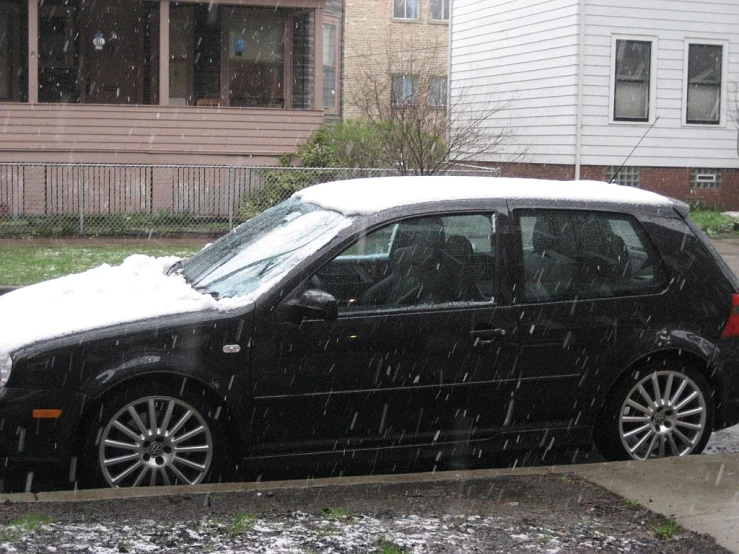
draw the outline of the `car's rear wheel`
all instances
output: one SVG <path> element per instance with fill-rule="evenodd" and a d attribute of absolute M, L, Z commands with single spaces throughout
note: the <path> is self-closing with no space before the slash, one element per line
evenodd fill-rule
<path fill-rule="evenodd" d="M 90 426 L 83 454 L 85 473 L 82 478 L 89 484 L 116 487 L 130 487 L 187 484 L 193 485 L 210 480 L 220 474 L 225 462 L 223 434 L 216 418 L 220 410 L 203 395 L 196 395 L 185 389 L 147 383 L 121 391 L 103 403 L 100 421 Z"/>
<path fill-rule="evenodd" d="M 614 390 L 595 431 L 596 444 L 603 455 L 612 460 L 658 458 L 701 453 L 713 432 L 714 406 L 711 387 L 703 376 L 691 367 L 666 360 L 658 364 L 650 364 L 633 373 Z"/>

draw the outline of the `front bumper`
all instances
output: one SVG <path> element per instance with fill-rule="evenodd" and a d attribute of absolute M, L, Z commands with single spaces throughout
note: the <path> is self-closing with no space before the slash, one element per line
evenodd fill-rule
<path fill-rule="evenodd" d="M 36 464 L 43 465 L 64 463 L 69 461 L 78 436 L 81 414 L 85 399 L 84 395 L 64 391 L 40 389 L 23 389 L 0 387 L 0 475 L 15 466 L 29 467 Z M 34 418 L 33 410 L 61 410 L 61 416 L 54 418 Z"/>

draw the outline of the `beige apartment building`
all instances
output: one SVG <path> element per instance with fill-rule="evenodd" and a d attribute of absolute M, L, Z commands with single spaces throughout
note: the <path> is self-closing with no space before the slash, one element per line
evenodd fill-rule
<path fill-rule="evenodd" d="M 345 0 L 343 40 L 344 47 L 343 112 L 343 118 L 355 118 L 361 115 L 356 106 L 357 96 L 367 96 L 370 88 L 389 102 L 402 103 L 410 97 L 422 76 L 429 76 L 433 93 L 428 101 L 440 106 L 446 106 L 448 54 L 448 28 L 451 0 Z"/>

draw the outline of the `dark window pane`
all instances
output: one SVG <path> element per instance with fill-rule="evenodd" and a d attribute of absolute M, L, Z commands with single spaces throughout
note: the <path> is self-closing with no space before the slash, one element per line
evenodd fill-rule
<path fill-rule="evenodd" d="M 649 112 L 649 92 L 651 68 L 651 43 L 646 41 L 616 40 L 615 86 L 614 97 L 614 120 L 633 121 L 647 121 Z"/>
<path fill-rule="evenodd" d="M 718 45 L 703 45 L 691 44 L 689 48 L 687 106 L 687 123 L 719 124 L 720 120 L 721 88 L 722 72 L 722 47 Z"/>

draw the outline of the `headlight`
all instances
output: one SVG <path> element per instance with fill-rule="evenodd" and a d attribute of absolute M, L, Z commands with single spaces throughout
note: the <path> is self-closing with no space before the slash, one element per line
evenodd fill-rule
<path fill-rule="evenodd" d="M 8 354 L 7 356 L 0 358 L 0 387 L 4 387 L 9 378 L 11 372 L 12 362 L 11 358 Z"/>

